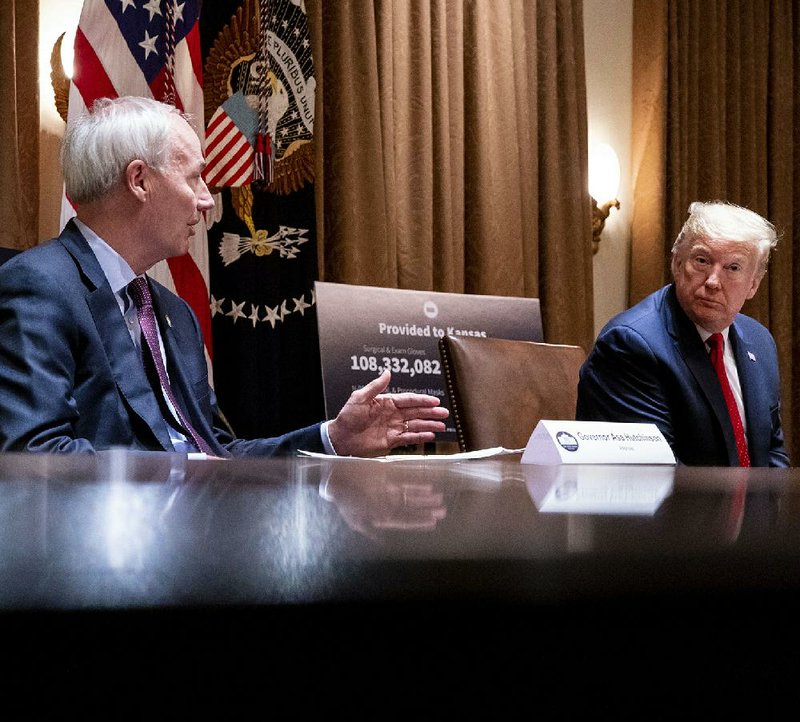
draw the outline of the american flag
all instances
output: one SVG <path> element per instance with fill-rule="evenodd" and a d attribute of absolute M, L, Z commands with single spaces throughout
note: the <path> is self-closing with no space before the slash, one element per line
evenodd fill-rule
<path fill-rule="evenodd" d="M 220 106 L 209 121 L 207 132 L 206 161 L 205 177 L 210 187 L 221 186 L 239 186 L 251 183 L 253 179 L 254 159 L 254 146 L 258 128 L 257 115 L 249 106 L 242 92 L 238 90 Z"/>
<path fill-rule="evenodd" d="M 150 97 L 171 102 L 190 116 L 189 120 L 203 143 L 204 135 L 202 68 L 199 32 L 199 0 L 84 0 L 74 47 L 74 73 L 69 95 L 68 125 L 90 108 L 96 98 L 129 95 Z M 148 273 L 187 301 L 198 318 L 210 361 L 211 335 L 209 300 L 207 227 L 201 222 L 193 239 L 189 254 L 157 264 Z M 75 212 L 65 199 L 62 212 L 62 226 Z"/>

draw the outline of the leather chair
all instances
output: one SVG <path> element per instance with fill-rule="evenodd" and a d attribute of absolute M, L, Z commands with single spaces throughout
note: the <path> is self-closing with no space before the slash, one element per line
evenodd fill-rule
<path fill-rule="evenodd" d="M 575 419 L 578 372 L 587 355 L 580 347 L 500 339 L 446 336 L 438 340 L 446 386 L 450 399 L 450 412 L 454 421 L 460 450 L 467 451 L 500 446 L 513 449 L 524 448 L 540 419 Z"/>

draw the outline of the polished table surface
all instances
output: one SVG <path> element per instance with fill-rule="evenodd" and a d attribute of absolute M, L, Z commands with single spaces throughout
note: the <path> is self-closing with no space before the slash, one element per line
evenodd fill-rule
<path fill-rule="evenodd" d="M 182 656 L 172 648 L 172 663 L 201 653 L 195 634 L 216 654 L 222 647 L 238 656 L 262 648 L 315 657 L 354 648 L 373 655 L 393 648 L 404 665 L 425 648 L 452 667 L 464 660 L 498 663 L 535 649 L 555 664 L 578 658 L 593 666 L 608 658 L 654 662 L 653 644 L 691 650 L 707 664 L 750 656 L 781 666 L 794 654 L 800 585 L 800 471 L 787 470 L 628 466 L 545 467 L 520 464 L 517 456 L 459 462 L 431 460 L 385 462 L 350 459 L 291 458 L 268 460 L 195 461 L 176 455 L 112 451 L 93 456 L 0 455 L 0 609 L 5 633 L 19 632 L 27 649 L 39 635 L 73 653 L 76 638 L 93 639 L 98 648 L 113 643 L 139 655 L 154 633 L 180 629 Z M 745 624 L 734 643 L 724 630 L 733 619 Z"/>
<path fill-rule="evenodd" d="M 96 456 L 0 455 L 0 608 L 114 608 L 233 604 L 310 603 L 384 599 L 514 599 L 537 603 L 573 601 L 596 596 L 712 589 L 793 589 L 800 581 L 800 471 L 630 466 L 580 466 L 546 467 L 519 464 L 519 457 L 455 462 L 292 459 L 227 461 L 188 461 L 182 456 L 110 452 Z"/>

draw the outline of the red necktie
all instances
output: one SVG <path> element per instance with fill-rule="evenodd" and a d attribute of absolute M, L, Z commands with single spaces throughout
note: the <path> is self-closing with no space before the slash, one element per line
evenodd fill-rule
<path fill-rule="evenodd" d="M 188 434 L 197 449 L 209 455 L 214 455 L 208 444 L 192 426 L 178 403 L 170 384 L 162 359 L 158 338 L 158 327 L 154 311 L 150 292 L 146 279 L 142 277 L 137 277 L 129 284 L 128 289 L 136 307 L 144 342 L 142 346 L 143 358 L 145 365 L 154 368 L 161 386 L 175 410 L 177 414 L 179 423 Z"/>
<path fill-rule="evenodd" d="M 750 459 L 746 439 L 742 422 L 734 396 L 730 386 L 724 364 L 723 355 L 724 339 L 720 333 L 714 333 L 707 340 L 711 350 L 710 357 L 720 382 L 734 432 L 740 467 L 750 467 Z"/>

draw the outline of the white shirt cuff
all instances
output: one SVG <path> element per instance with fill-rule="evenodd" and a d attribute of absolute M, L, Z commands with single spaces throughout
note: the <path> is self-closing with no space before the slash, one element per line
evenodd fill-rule
<path fill-rule="evenodd" d="M 321 424 L 320 432 L 321 434 L 321 439 L 325 452 L 330 455 L 337 455 L 329 436 L 328 430 L 328 426 L 329 422 L 326 421 Z"/>

